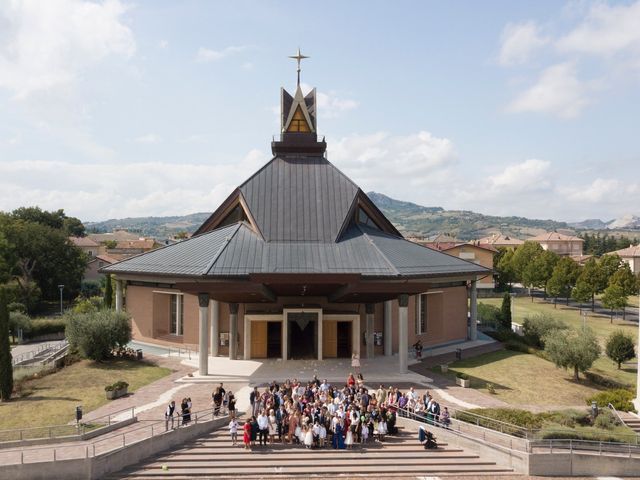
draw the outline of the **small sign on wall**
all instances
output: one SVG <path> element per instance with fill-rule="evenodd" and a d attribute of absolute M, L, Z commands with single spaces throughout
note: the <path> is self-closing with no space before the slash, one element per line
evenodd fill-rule
<path fill-rule="evenodd" d="M 221 332 L 219 335 L 219 345 L 222 346 L 229 346 L 229 333 L 227 332 Z"/>
<path fill-rule="evenodd" d="M 377 346 L 382 346 L 383 344 L 383 333 L 381 332 L 374 332 L 374 345 Z"/>

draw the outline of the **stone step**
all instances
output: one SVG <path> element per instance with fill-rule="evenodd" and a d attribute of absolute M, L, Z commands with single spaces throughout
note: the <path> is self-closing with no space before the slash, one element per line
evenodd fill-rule
<path fill-rule="evenodd" d="M 238 477 L 246 475 L 303 475 L 307 477 L 313 475 L 314 468 L 323 470 L 318 476 L 353 474 L 366 474 L 373 475 L 390 473 L 395 475 L 399 473 L 411 473 L 417 476 L 447 474 L 487 474 L 512 472 L 511 469 L 498 467 L 494 464 L 489 462 L 470 464 L 444 464 L 440 463 L 430 464 L 426 462 L 417 465 L 389 464 L 360 465 L 352 463 L 346 464 L 309 465 L 309 463 L 299 466 L 282 465 L 267 469 L 262 465 L 241 465 L 234 463 L 229 467 L 216 468 L 213 464 L 207 467 L 190 469 L 169 467 L 166 471 L 160 467 L 153 469 L 137 469 L 125 470 L 120 478 L 126 479 L 137 478 L 191 478 L 224 475 L 234 475 Z"/>
<path fill-rule="evenodd" d="M 230 454 L 237 453 L 241 451 L 245 451 L 243 445 L 234 446 L 230 445 L 211 448 L 191 447 L 184 447 L 172 450 L 173 455 L 184 455 L 188 454 L 199 455 L 207 455 Z M 393 452 L 394 455 L 405 452 L 409 453 L 414 452 L 424 451 L 424 448 L 416 442 L 414 445 L 384 445 L 377 448 L 373 447 L 362 448 L 358 447 L 353 448 L 352 451 L 362 455 L 377 452 Z M 264 454 L 278 455 L 287 454 L 298 455 L 307 453 L 311 450 L 305 448 L 301 445 L 295 446 L 288 446 L 288 448 L 267 448 L 256 446 L 251 448 L 252 452 L 257 455 Z M 321 453 L 329 452 L 335 452 L 334 448 L 328 447 L 321 449 L 314 449 L 310 451 Z M 464 450 L 449 447 L 439 444 L 439 447 L 445 449 L 449 452 L 461 452 Z"/>
<path fill-rule="evenodd" d="M 281 461 L 299 460 L 301 458 L 308 460 L 314 460 L 318 459 L 325 460 L 331 452 L 338 456 L 338 452 L 333 450 L 321 451 L 313 450 L 309 451 L 305 454 L 292 452 L 280 453 L 275 456 L 270 452 L 253 452 L 242 449 L 242 452 L 216 453 L 214 458 L 209 452 L 204 452 L 200 454 L 184 453 L 186 454 L 169 454 L 158 457 L 157 462 L 180 462 L 205 461 L 209 462 L 213 460 L 218 461 L 234 460 L 241 461 L 247 460 L 252 461 L 259 460 L 261 455 L 268 455 Z M 418 458 L 423 459 L 425 454 L 424 447 L 419 450 L 414 452 L 366 452 L 350 450 L 339 451 L 339 457 L 341 460 L 348 459 L 362 459 L 365 454 L 367 458 L 383 458 L 388 459 L 389 457 L 407 459 Z M 451 451 L 451 450 L 437 450 L 428 451 L 430 458 L 445 459 L 478 459 L 478 455 L 465 453 L 461 450 Z"/>

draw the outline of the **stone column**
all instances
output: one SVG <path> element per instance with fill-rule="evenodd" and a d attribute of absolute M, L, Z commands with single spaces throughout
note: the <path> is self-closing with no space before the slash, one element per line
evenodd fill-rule
<path fill-rule="evenodd" d="M 288 359 L 288 320 L 286 312 L 284 314 L 283 312 L 282 327 L 282 360 L 285 361 Z"/>
<path fill-rule="evenodd" d="M 393 354 L 392 349 L 392 301 L 385 301 L 384 304 L 384 344 L 384 356 L 390 356 Z"/>
<path fill-rule="evenodd" d="M 407 366 L 408 364 L 408 301 L 409 297 L 407 294 L 403 294 L 398 297 L 399 309 L 398 323 L 399 345 L 399 373 L 404 374 L 409 372 Z"/>
<path fill-rule="evenodd" d="M 249 360 L 251 356 L 251 323 L 245 314 L 243 317 L 244 330 L 243 355 L 243 360 Z"/>
<path fill-rule="evenodd" d="M 323 317 L 321 311 L 318 316 L 317 327 L 317 360 L 323 360 Z"/>
<path fill-rule="evenodd" d="M 374 358 L 374 320 L 375 304 L 367 303 L 365 307 L 366 317 L 366 354 L 368 359 Z"/>
<path fill-rule="evenodd" d="M 471 281 L 470 298 L 470 320 L 469 339 L 472 341 L 477 340 L 477 283 L 476 279 Z"/>
<path fill-rule="evenodd" d="M 208 293 L 198 293 L 199 309 L 199 372 L 200 376 L 204 376 L 208 375 L 208 348 L 209 338 L 208 317 L 209 313 L 208 311 L 210 298 Z"/>
<path fill-rule="evenodd" d="M 237 360 L 238 330 L 238 315 L 239 303 L 230 303 L 229 306 L 230 313 L 229 318 L 229 359 L 233 360 Z"/>
<path fill-rule="evenodd" d="M 358 314 L 354 319 L 352 323 L 352 353 L 357 353 L 360 357 L 360 347 L 361 343 L 360 338 L 360 317 Z"/>
<path fill-rule="evenodd" d="M 638 354 L 637 356 L 638 360 L 637 371 L 637 392 L 636 397 L 633 403 L 637 411 L 640 412 L 640 294 L 638 300 L 639 315 L 638 338 L 638 342 L 636 350 Z"/>
<path fill-rule="evenodd" d="M 211 327 L 211 356 L 215 357 L 219 355 L 219 302 L 216 300 L 211 300 L 210 303 Z"/>
<path fill-rule="evenodd" d="M 115 306 L 116 312 L 122 312 L 123 308 L 123 281 L 121 280 L 116 280 L 116 291 Z"/>

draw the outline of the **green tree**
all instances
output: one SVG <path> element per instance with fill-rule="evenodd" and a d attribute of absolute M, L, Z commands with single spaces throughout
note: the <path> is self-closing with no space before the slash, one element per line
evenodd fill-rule
<path fill-rule="evenodd" d="M 512 261 L 514 253 L 514 249 L 502 247 L 498 249 L 498 253 L 494 257 L 494 269 L 496 272 L 496 280 L 499 287 L 511 289 L 511 284 L 515 281 L 515 273 L 513 269 Z"/>
<path fill-rule="evenodd" d="M 568 305 L 569 298 L 580 273 L 580 268 L 578 264 L 569 257 L 562 257 L 557 263 L 550 278 L 547 283 L 547 292 L 555 298 L 561 297 L 565 297 Z"/>
<path fill-rule="evenodd" d="M 112 308 L 112 304 L 113 292 L 111 275 L 107 274 L 105 277 L 104 300 L 104 306 L 107 310 Z"/>
<path fill-rule="evenodd" d="M 511 298 L 510 293 L 506 293 L 503 295 L 503 299 L 500 310 L 500 325 L 502 329 L 507 330 L 511 330 L 512 326 Z"/>
<path fill-rule="evenodd" d="M 65 316 L 67 321 L 67 325 L 65 333 L 70 345 L 78 349 L 82 356 L 97 361 L 105 360 L 112 356 L 114 348 L 125 347 L 131 339 L 131 327 L 128 315 L 122 312 L 116 312 L 112 310 L 102 310 L 95 312 L 83 313 L 68 312 Z"/>
<path fill-rule="evenodd" d="M 106 240 L 101 243 L 107 248 L 105 249 L 115 249 L 117 246 L 118 242 L 115 240 Z"/>
<path fill-rule="evenodd" d="M 633 337 L 620 329 L 611 333 L 607 340 L 605 350 L 607 356 L 617 364 L 618 369 L 620 369 L 622 362 L 633 359 L 635 356 Z"/>
<path fill-rule="evenodd" d="M 36 223 L 50 227 L 53 229 L 63 231 L 66 236 L 85 236 L 85 228 L 81 221 L 74 217 L 69 217 L 65 214 L 63 208 L 56 211 L 45 211 L 37 207 L 21 207 L 12 211 L 11 216 L 15 219 L 23 220 L 27 222 Z"/>
<path fill-rule="evenodd" d="M 601 298 L 602 303 L 604 307 L 610 309 L 610 323 L 614 322 L 613 321 L 613 317 L 614 311 L 622 309 L 626 306 L 627 300 L 627 296 L 623 288 L 619 284 L 611 283 L 605 290 Z"/>
<path fill-rule="evenodd" d="M 5 401 L 10 401 L 13 388 L 13 375 L 12 358 L 9 337 L 9 315 L 7 297 L 4 289 L 0 288 L 0 400 Z"/>
<path fill-rule="evenodd" d="M 586 372 L 593 364 L 600 354 L 600 347 L 597 338 L 593 332 L 589 327 L 584 327 L 579 330 L 572 329 L 562 330 L 555 330 L 544 338 L 545 349 L 544 350 L 548 358 L 559 368 L 572 369 L 574 379 L 579 381 L 579 372 Z"/>
<path fill-rule="evenodd" d="M 609 285 L 615 284 L 621 287 L 625 297 L 638 294 L 638 279 L 631 270 L 629 264 L 623 262 L 618 269 L 610 278 Z M 623 319 L 626 319 L 626 299 L 625 303 L 622 307 L 623 315 Z"/>
<path fill-rule="evenodd" d="M 571 296 L 574 300 L 580 303 L 580 314 L 582 314 L 582 310 L 583 304 L 589 302 L 592 298 L 592 291 L 584 281 L 581 281 L 581 275 L 576 282 L 576 286 L 572 289 Z"/>
<path fill-rule="evenodd" d="M 515 249 L 511 262 L 516 280 L 520 282 L 529 289 L 530 294 L 533 286 L 532 279 L 528 273 L 529 266 L 538 256 L 542 254 L 543 250 L 540 244 L 536 242 L 526 241 Z"/>
<path fill-rule="evenodd" d="M 523 275 L 523 285 L 529 285 L 536 288 L 540 288 L 544 289 L 546 297 L 546 284 L 552 275 L 555 266 L 559 260 L 559 256 L 553 252 L 545 250 L 542 250 L 525 268 Z M 533 296 L 531 296 L 531 300 L 533 301 Z"/>
<path fill-rule="evenodd" d="M 591 300 L 591 307 L 592 313 L 595 309 L 595 295 L 600 292 L 603 273 L 598 263 L 594 258 L 590 258 L 585 264 L 581 271 L 576 283 L 576 288 L 580 295 L 580 299 L 574 297 L 577 301 L 584 302 Z"/>
<path fill-rule="evenodd" d="M 599 258 L 598 264 L 600 271 L 600 281 L 598 291 L 598 293 L 602 293 L 606 289 L 609 284 L 609 280 L 618 269 L 619 269 L 623 262 L 621 258 L 616 254 L 606 254 Z"/>

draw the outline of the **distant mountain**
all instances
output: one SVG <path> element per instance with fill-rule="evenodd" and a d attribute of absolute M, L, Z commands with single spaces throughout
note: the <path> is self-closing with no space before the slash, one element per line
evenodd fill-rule
<path fill-rule="evenodd" d="M 447 233 L 463 240 L 477 239 L 498 232 L 524 239 L 542 232 L 568 228 L 567 223 L 550 220 L 536 220 L 512 216 L 508 217 L 484 215 L 470 211 L 446 210 L 440 207 L 425 207 L 413 203 L 397 200 L 376 192 L 368 192 L 367 194 L 381 211 L 388 217 L 405 236 L 418 236 L 425 237 L 440 233 Z"/>
<path fill-rule="evenodd" d="M 606 222 L 599 219 L 588 219 L 580 222 L 576 222 L 568 223 L 570 227 L 578 229 L 593 229 L 597 230 L 604 229 L 608 229 L 608 224 L 612 221 Z"/>
<path fill-rule="evenodd" d="M 151 237 L 159 239 L 167 238 L 180 232 L 184 232 L 193 233 L 212 213 L 201 212 L 182 216 L 152 217 L 139 217 L 119 219 L 114 219 L 98 222 L 86 222 L 85 226 L 88 232 L 93 233 L 102 233 L 111 232 L 117 230 L 126 230 L 144 237 Z"/>
<path fill-rule="evenodd" d="M 614 220 L 608 224 L 608 228 L 613 229 L 640 229 L 640 217 L 628 214 Z"/>

